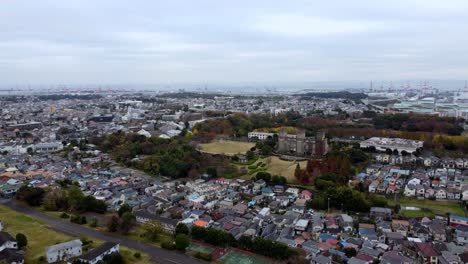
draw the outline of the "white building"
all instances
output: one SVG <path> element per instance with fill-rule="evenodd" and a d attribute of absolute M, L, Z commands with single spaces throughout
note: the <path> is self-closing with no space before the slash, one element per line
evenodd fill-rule
<path fill-rule="evenodd" d="M 249 132 L 248 134 L 248 138 L 250 139 L 254 138 L 258 138 L 260 140 L 265 140 L 269 137 L 273 137 L 275 134 L 276 133 L 259 132 Z"/>
<path fill-rule="evenodd" d="M 41 143 L 35 144 L 33 149 L 37 152 L 41 153 L 42 152 L 51 152 L 58 151 L 63 149 L 63 145 L 62 143 L 57 141 L 58 142 L 53 142 Z"/>
<path fill-rule="evenodd" d="M 373 147 L 379 151 L 385 151 L 388 149 L 392 151 L 397 151 L 400 155 L 404 150 L 408 153 L 414 153 L 419 149 L 423 147 L 423 141 L 403 139 L 401 138 L 391 138 L 373 137 L 368 139 L 361 142 L 360 145 L 361 148 L 366 148 Z"/>
<path fill-rule="evenodd" d="M 81 256 L 82 252 L 82 242 L 78 239 L 58 244 L 51 246 L 46 249 L 46 255 L 47 261 L 48 263 L 52 263 L 60 261 L 64 261 L 75 257 Z"/>

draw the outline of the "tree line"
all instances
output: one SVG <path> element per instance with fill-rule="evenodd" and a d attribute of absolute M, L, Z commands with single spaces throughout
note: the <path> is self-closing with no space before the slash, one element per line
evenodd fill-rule
<path fill-rule="evenodd" d="M 196 170 L 200 168 L 201 155 L 192 144 L 191 145 L 183 139 L 178 138 L 172 139 L 165 139 L 153 137 L 147 138 L 138 134 L 118 132 L 101 138 L 96 138 L 90 139 L 90 143 L 96 144 L 101 150 L 110 154 L 117 162 L 122 163 L 127 166 L 132 166 L 142 170 L 150 174 L 155 175 L 159 174 L 173 178 L 177 178 L 186 177 L 191 170 Z M 134 158 L 141 155 L 146 155 L 142 160 L 135 161 Z"/>
<path fill-rule="evenodd" d="M 39 206 L 43 205 L 46 210 L 57 211 L 64 211 L 66 210 L 79 213 L 88 212 L 105 213 L 107 210 L 107 205 L 102 201 L 96 199 L 96 197 L 84 195 L 78 186 L 72 186 L 66 189 L 57 188 L 51 189 L 45 189 L 27 186 L 25 185 L 19 189 L 16 195 L 17 199 L 25 202 L 31 206 Z"/>
<path fill-rule="evenodd" d="M 269 257 L 280 260 L 285 260 L 297 254 L 297 252 L 283 243 L 266 239 L 259 237 L 254 238 L 243 236 L 238 240 L 233 237 L 231 233 L 213 228 L 209 227 L 207 228 L 195 226 L 192 226 L 190 235 L 194 239 L 217 246 L 226 247 L 231 246 Z"/>

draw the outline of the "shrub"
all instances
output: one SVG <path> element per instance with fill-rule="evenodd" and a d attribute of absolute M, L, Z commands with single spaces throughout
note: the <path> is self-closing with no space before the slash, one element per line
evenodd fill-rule
<path fill-rule="evenodd" d="M 67 213 L 63 212 L 60 214 L 60 216 L 61 218 L 66 219 L 70 218 L 70 217 Z"/>
<path fill-rule="evenodd" d="M 141 253 L 139 252 L 135 252 L 134 255 L 134 257 L 138 259 L 141 258 Z"/>
<path fill-rule="evenodd" d="M 170 250 L 174 250 L 175 249 L 175 245 L 173 241 L 167 239 L 167 240 L 162 241 L 161 246 L 162 248 Z"/>
<path fill-rule="evenodd" d="M 212 259 L 212 258 L 211 254 L 207 253 L 199 252 L 197 252 L 194 256 L 199 259 L 201 259 L 207 261 L 211 261 Z"/>
<path fill-rule="evenodd" d="M 189 237 L 185 234 L 178 234 L 176 237 L 175 246 L 177 249 L 178 250 L 185 251 L 185 249 L 189 246 L 190 242 Z"/>
<path fill-rule="evenodd" d="M 92 218 L 89 225 L 91 225 L 89 226 L 94 228 L 97 227 L 97 219 L 96 218 Z"/>

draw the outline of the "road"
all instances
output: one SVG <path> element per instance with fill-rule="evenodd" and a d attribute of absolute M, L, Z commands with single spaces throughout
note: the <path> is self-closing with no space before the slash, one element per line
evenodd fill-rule
<path fill-rule="evenodd" d="M 27 206 L 19 203 L 13 200 L 1 202 L 6 206 L 16 211 L 30 216 L 36 219 L 44 221 L 54 230 L 76 237 L 85 236 L 104 241 L 116 242 L 123 246 L 148 254 L 153 262 L 165 264 L 181 264 L 206 263 L 199 260 L 183 254 L 167 250 L 148 244 L 115 234 L 104 233 L 87 227 L 76 224 L 51 216 Z"/>

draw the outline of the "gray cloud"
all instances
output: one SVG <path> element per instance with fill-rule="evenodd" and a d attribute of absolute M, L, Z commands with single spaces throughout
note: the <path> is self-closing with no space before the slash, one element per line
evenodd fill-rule
<path fill-rule="evenodd" d="M 441 79 L 465 79 L 468 71 L 467 61 L 468 19 L 464 11 L 468 9 L 468 2 L 463 0 L 439 1 L 418 0 L 378 1 L 288 1 L 230 1 L 198 0 L 144 1 L 102 0 L 98 1 L 58 0 L 3 0 L 0 12 L 0 80 L 4 83 L 126 83 L 217 82 L 283 82 L 412 79 L 436 78 Z"/>

